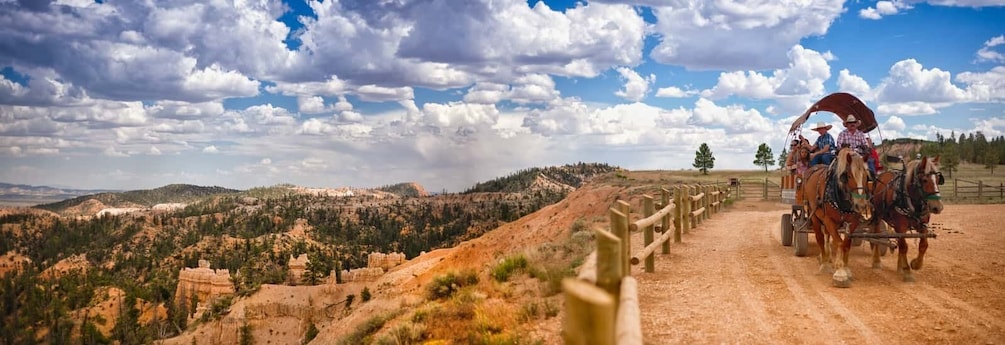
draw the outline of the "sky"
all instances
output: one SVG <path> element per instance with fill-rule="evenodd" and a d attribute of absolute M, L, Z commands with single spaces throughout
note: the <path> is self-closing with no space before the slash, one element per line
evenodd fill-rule
<path fill-rule="evenodd" d="M 752 169 L 757 146 L 766 142 L 776 158 L 783 148 L 789 125 L 813 102 L 832 92 L 852 92 L 875 111 L 881 127 L 869 134 L 875 139 L 912 138 L 935 139 L 936 134 L 983 132 L 987 137 L 1005 136 L 1005 0 L 859 1 L 825 0 L 665 0 L 542 1 L 538 0 L 124 0 L 0 0 L 0 182 L 92 189 L 150 189 L 175 182 L 242 189 L 286 183 L 311 187 L 375 187 L 414 180 L 432 191 L 460 192 L 472 185 L 524 169 L 582 162 L 603 162 L 632 170 L 691 169 L 697 147 L 706 142 L 716 159 L 713 170 Z M 833 113 L 811 115 L 803 133 L 812 140 L 817 135 L 808 129 L 821 120 L 842 128 Z"/>

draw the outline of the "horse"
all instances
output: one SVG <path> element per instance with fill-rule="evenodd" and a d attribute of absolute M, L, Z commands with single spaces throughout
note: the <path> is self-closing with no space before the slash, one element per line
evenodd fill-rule
<path fill-rule="evenodd" d="M 945 182 L 939 167 L 939 156 L 934 158 L 927 157 L 905 164 L 903 171 L 887 171 L 878 175 L 873 187 L 871 202 L 875 211 L 872 221 L 875 229 L 881 219 L 899 234 L 907 233 L 911 228 L 922 234 L 927 234 L 931 214 L 940 214 L 944 208 L 938 187 Z M 915 282 L 912 270 L 921 270 L 928 245 L 928 237 L 920 237 L 918 255 L 908 266 L 906 238 L 897 238 L 898 256 L 897 273 L 902 275 L 905 282 Z M 873 268 L 879 268 L 879 246 L 873 246 Z"/>
<path fill-rule="evenodd" d="M 847 221 L 851 233 L 858 227 L 861 220 L 866 219 L 873 206 L 869 201 L 867 182 L 869 172 L 863 158 L 851 149 L 845 148 L 839 152 L 829 168 L 825 168 L 821 165 L 814 166 L 804 174 L 802 189 L 811 223 L 820 252 L 819 260 L 821 273 L 830 271 L 833 265 L 832 283 L 838 287 L 850 287 L 851 273 L 847 266 L 848 260 L 848 252 L 851 247 L 851 236 L 840 236 L 839 227 Z M 827 250 L 824 230 L 831 240 L 831 251 Z"/>

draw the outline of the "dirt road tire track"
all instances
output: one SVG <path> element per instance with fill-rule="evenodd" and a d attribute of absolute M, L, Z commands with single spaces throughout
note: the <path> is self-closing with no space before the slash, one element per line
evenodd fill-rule
<path fill-rule="evenodd" d="M 856 277 L 850 289 L 832 288 L 829 275 L 817 274 L 817 246 L 811 235 L 809 256 L 800 258 L 793 255 L 792 249 L 781 245 L 779 216 L 788 211 L 786 205 L 771 202 L 741 201 L 701 225 L 683 238 L 684 243 L 672 244 L 670 255 L 657 254 L 655 273 L 645 273 L 640 266 L 632 266 L 632 273 L 639 281 L 643 333 L 646 344 L 705 343 L 813 344 L 826 343 L 913 344 L 924 343 L 969 344 L 1005 344 L 1005 285 L 1000 276 L 1005 263 L 1005 236 L 991 224 L 1005 224 L 1005 205 L 951 205 L 934 220 L 963 233 L 949 233 L 931 241 L 924 270 L 916 272 L 917 283 L 904 283 L 895 271 L 896 255 L 884 255 L 882 268 L 872 270 L 869 246 L 853 248 L 849 264 Z M 632 251 L 641 250 L 641 234 L 634 234 Z M 916 256 L 916 245 L 910 243 L 909 257 Z"/>

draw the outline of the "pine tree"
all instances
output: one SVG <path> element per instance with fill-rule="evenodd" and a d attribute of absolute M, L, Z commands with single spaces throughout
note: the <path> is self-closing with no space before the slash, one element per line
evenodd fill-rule
<path fill-rule="evenodd" d="M 785 167 L 785 163 L 787 160 L 788 153 L 786 148 L 783 148 L 783 150 L 780 154 L 778 160 L 778 164 L 779 168 L 783 168 Z"/>
<path fill-rule="evenodd" d="M 952 174 L 957 168 L 960 162 L 960 155 L 958 149 L 958 145 L 954 144 L 948 144 L 945 148 L 940 155 L 940 166 L 942 170 L 947 171 L 950 178 L 952 178 Z"/>
<path fill-rule="evenodd" d="M 756 165 L 764 167 L 764 171 L 767 172 L 768 167 L 775 164 L 774 158 L 770 147 L 768 147 L 766 143 L 762 143 L 758 148 L 758 150 L 755 156 L 755 160 L 752 162 Z"/>
<path fill-rule="evenodd" d="M 703 174 L 707 175 L 709 170 L 713 168 L 715 159 L 711 151 L 706 143 L 702 143 L 700 146 L 698 151 L 696 151 L 696 156 L 693 165 L 694 167 L 699 169 Z"/>
<path fill-rule="evenodd" d="M 990 169 L 991 175 L 995 174 L 994 173 L 994 169 L 997 165 L 998 161 L 998 153 L 992 150 L 988 150 L 984 152 L 984 164 L 986 169 Z"/>

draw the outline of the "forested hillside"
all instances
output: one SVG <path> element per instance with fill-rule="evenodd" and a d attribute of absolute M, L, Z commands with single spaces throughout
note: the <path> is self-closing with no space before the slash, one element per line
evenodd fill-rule
<path fill-rule="evenodd" d="M 474 192 L 421 197 L 417 185 L 386 188 L 403 194 L 344 196 L 291 192 L 291 186 L 260 188 L 242 192 L 222 188 L 173 185 L 152 190 L 96 195 L 110 204 L 125 201 L 142 205 L 182 201 L 192 202 L 183 209 L 162 212 L 146 211 L 97 217 L 64 217 L 40 213 L 7 213 L 0 218 L 0 255 L 25 258 L 18 269 L 0 273 L 0 342 L 5 344 L 68 343 L 75 339 L 86 339 L 88 343 L 120 342 L 124 344 L 152 343 L 155 339 L 169 337 L 186 328 L 186 320 L 191 311 L 185 303 L 172 303 L 181 268 L 197 266 L 198 260 L 208 260 L 214 268 L 230 270 L 238 296 L 252 294 L 263 284 L 283 284 L 289 281 L 288 258 L 305 254 L 311 259 L 301 283 L 314 284 L 326 279 L 333 270 L 364 267 L 369 252 L 403 252 L 408 259 L 435 248 L 451 246 L 565 198 L 567 190 L 518 189 L 516 183 L 506 182 L 502 192 Z M 149 302 L 166 308 L 166 317 L 141 322 L 137 309 L 124 310 L 107 335 L 97 330 L 104 320 L 79 316 L 79 312 L 100 297 L 96 292 L 108 286 L 123 290 L 126 306 Z M 530 170 L 574 186 L 614 168 L 605 165 L 582 164 L 557 168 L 528 169 L 520 174 L 526 179 Z M 45 273 L 75 257 L 84 257 L 84 262 L 55 274 Z M 75 199 L 39 207 L 57 211 L 85 200 Z M 204 317 L 217 317 L 227 306 L 214 307 Z"/>
<path fill-rule="evenodd" d="M 882 144 L 877 150 L 883 153 L 893 155 L 901 155 L 905 157 L 912 157 L 917 154 L 929 156 L 940 156 L 940 163 L 942 170 L 946 172 L 952 177 L 952 172 L 963 162 L 979 164 L 991 169 L 998 165 L 1005 164 L 1005 136 L 1000 136 L 989 138 L 982 132 L 959 134 L 957 137 L 954 131 L 947 137 L 940 133 L 936 134 L 936 141 L 930 141 L 917 139 L 901 138 L 890 140 L 884 140 Z"/>

